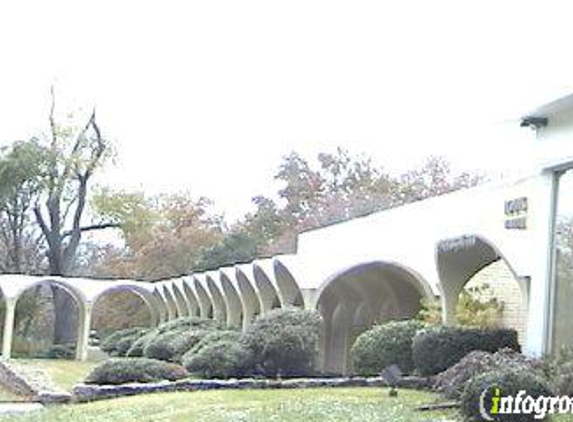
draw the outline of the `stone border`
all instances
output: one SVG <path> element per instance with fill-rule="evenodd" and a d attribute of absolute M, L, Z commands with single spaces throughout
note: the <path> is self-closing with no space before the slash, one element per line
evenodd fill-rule
<path fill-rule="evenodd" d="M 103 385 L 81 384 L 76 385 L 73 390 L 73 401 L 83 402 L 127 396 L 160 392 L 202 391 L 207 390 L 260 389 L 293 389 L 326 387 L 327 388 L 354 387 L 381 387 L 388 386 L 387 382 L 379 377 L 366 378 L 362 377 L 355 377 L 351 378 L 313 378 L 278 380 L 260 379 L 199 380 L 186 379 L 172 382 L 168 381 L 163 381 L 155 383 L 134 383 L 118 385 Z M 431 387 L 431 380 L 427 378 L 411 377 L 402 377 L 396 386 L 401 388 L 426 389 Z"/>
<path fill-rule="evenodd" d="M 4 360 L 0 360 L 0 383 L 15 394 L 24 396 L 29 402 L 39 402 L 45 404 L 65 403 L 70 401 L 72 397 L 70 393 L 62 390 L 53 385 L 51 381 L 40 371 L 33 371 L 22 364 L 12 361 Z"/>

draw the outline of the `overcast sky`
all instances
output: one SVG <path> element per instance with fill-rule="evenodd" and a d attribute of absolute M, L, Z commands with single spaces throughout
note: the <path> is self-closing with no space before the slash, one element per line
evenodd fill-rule
<path fill-rule="evenodd" d="M 50 85 L 55 82 L 62 110 L 87 109 L 96 103 L 101 128 L 117 143 L 118 164 L 107 172 L 103 183 L 155 192 L 186 189 L 215 199 L 218 208 L 234 218 L 249 208 L 251 196 L 277 190 L 271 181 L 282 156 L 294 149 L 308 156 L 340 146 L 368 154 L 393 171 L 417 164 L 427 155 L 444 155 L 460 168 L 505 172 L 516 162 L 531 137 L 527 130 L 519 129 L 516 118 L 538 104 L 573 92 L 573 56 L 571 52 L 573 8 L 564 2 L 490 1 L 268 1 L 44 1 L 0 2 L 0 144 L 27 138 L 46 128 Z"/>

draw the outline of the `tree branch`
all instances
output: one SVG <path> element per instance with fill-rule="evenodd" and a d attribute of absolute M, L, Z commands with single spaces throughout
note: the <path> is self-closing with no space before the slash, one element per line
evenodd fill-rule
<path fill-rule="evenodd" d="M 109 222 L 107 223 L 103 223 L 86 226 L 79 228 L 79 231 L 83 233 L 85 232 L 105 229 L 112 228 L 118 228 L 122 226 L 118 223 L 113 223 Z M 72 235 L 73 231 L 69 230 L 71 231 L 64 232 L 62 237 L 65 238 Z"/>

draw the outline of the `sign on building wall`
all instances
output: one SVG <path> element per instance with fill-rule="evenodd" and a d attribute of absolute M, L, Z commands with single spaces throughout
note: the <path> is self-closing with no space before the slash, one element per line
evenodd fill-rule
<path fill-rule="evenodd" d="M 522 197 L 514 199 L 505 201 L 505 229 L 518 229 L 522 230 L 527 229 L 528 201 L 528 197 Z"/>

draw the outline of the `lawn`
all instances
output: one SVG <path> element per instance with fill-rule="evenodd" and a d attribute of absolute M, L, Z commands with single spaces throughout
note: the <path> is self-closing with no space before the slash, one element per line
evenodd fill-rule
<path fill-rule="evenodd" d="M 379 388 L 362 388 L 322 389 L 290 390 L 237 390 L 169 393 L 135 396 L 83 404 L 56 407 L 18 417 L 0 418 L 0 421 L 88 421 L 92 422 L 101 421 L 127 422 L 160 421 L 235 422 L 274 421 L 294 422 L 333 421 L 370 421 L 389 422 L 456 421 L 456 411 L 420 412 L 414 409 L 416 405 L 436 401 L 436 396 L 430 393 L 402 390 L 397 398 L 388 397 L 386 391 Z"/>

